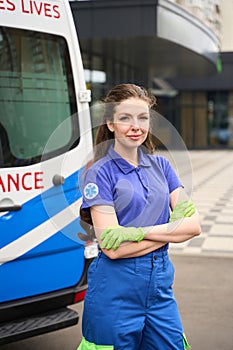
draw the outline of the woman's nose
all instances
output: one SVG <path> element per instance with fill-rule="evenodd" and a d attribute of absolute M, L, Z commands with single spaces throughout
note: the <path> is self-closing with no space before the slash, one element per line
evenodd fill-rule
<path fill-rule="evenodd" d="M 131 126 L 134 128 L 139 129 L 140 128 L 138 118 L 134 117 L 132 120 Z"/>

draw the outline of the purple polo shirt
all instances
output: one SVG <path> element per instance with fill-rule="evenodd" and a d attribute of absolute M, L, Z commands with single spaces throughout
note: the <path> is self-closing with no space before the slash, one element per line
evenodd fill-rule
<path fill-rule="evenodd" d="M 170 210 L 169 206 L 170 200 L 170 193 L 180 186 L 182 186 L 175 172 L 167 159 L 160 156 L 146 154 L 139 148 L 139 163 L 136 168 L 118 155 L 111 145 L 106 156 L 93 164 L 87 171 L 84 176 L 83 183 L 83 199 L 82 208 L 87 210 L 94 205 L 107 205 L 114 206 L 119 224 L 126 227 L 134 226 L 135 227 L 143 227 L 160 224 L 167 223 L 170 216 Z"/>

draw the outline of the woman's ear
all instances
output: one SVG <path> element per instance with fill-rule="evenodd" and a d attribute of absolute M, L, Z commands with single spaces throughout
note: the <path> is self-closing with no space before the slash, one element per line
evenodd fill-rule
<path fill-rule="evenodd" d="M 114 132 L 114 123 L 113 122 L 108 120 L 107 122 L 107 126 L 110 131 L 113 132 Z"/>

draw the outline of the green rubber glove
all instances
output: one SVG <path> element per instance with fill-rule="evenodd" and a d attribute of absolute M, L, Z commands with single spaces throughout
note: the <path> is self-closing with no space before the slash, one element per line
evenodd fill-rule
<path fill-rule="evenodd" d="M 169 222 L 173 222 L 179 220 L 183 218 L 192 216 L 195 212 L 195 208 L 194 203 L 186 200 L 183 200 L 176 205 L 170 217 Z"/>
<path fill-rule="evenodd" d="M 115 226 L 113 227 L 109 227 L 104 230 L 101 235 L 100 238 L 102 241 L 101 247 L 106 249 L 108 250 L 112 248 L 113 248 L 113 250 L 119 249 L 118 248 L 122 242 L 126 241 L 139 242 L 144 238 L 145 234 L 145 232 L 141 229 L 143 228 L 127 227 L 119 226 Z"/>

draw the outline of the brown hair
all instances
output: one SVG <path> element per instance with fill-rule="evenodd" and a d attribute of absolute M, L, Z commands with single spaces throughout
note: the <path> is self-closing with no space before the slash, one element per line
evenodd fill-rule
<path fill-rule="evenodd" d="M 101 158 L 105 156 L 108 150 L 110 144 L 113 143 L 114 137 L 114 133 L 109 130 L 107 126 L 107 121 L 113 121 L 114 113 L 114 109 L 116 105 L 123 101 L 133 97 L 141 99 L 147 102 L 150 109 L 154 108 L 156 105 L 156 99 L 154 96 L 150 96 L 146 89 L 142 87 L 132 84 L 119 84 L 109 91 L 106 97 L 103 101 L 105 105 L 104 112 L 102 119 L 102 122 L 97 132 L 95 142 L 94 158 L 94 162 Z M 152 141 L 152 136 L 150 131 L 149 131 L 146 139 L 143 144 L 145 152 L 153 154 L 154 150 L 154 145 Z"/>

